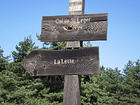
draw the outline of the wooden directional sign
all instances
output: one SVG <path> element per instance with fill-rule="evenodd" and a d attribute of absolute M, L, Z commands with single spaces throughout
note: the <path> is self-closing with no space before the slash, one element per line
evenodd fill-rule
<path fill-rule="evenodd" d="M 41 41 L 43 42 L 52 41 L 84 41 L 101 40 L 106 40 L 107 38 L 107 25 L 108 23 L 107 18 L 108 14 L 90 14 L 86 15 L 79 15 L 61 16 L 43 16 L 42 23 Z"/>
<path fill-rule="evenodd" d="M 83 74 L 98 74 L 99 72 L 99 48 L 97 47 L 93 47 L 89 48 L 84 48 L 72 50 L 61 51 L 53 50 L 37 50 L 33 51 L 23 60 L 22 64 L 25 69 L 31 74 L 34 76 L 38 76 L 55 75 L 62 75 L 71 74 L 69 75 L 76 74 L 80 75 Z"/>

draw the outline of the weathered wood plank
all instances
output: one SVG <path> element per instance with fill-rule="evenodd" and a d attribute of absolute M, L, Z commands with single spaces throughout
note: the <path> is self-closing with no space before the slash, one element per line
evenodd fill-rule
<path fill-rule="evenodd" d="M 80 46 L 80 41 L 69 41 L 66 43 L 66 47 L 69 48 L 80 48 L 81 44 Z"/>
<path fill-rule="evenodd" d="M 37 50 L 33 51 L 23 60 L 22 64 L 25 69 L 34 76 L 38 76 L 55 75 L 71 75 L 76 74 L 80 75 L 85 74 L 98 74 L 99 72 L 99 48 L 97 47 L 94 47 L 90 48 L 84 48 L 72 50 L 60 51 L 51 50 L 53 51 L 47 50 Z"/>
<path fill-rule="evenodd" d="M 65 75 L 65 79 L 64 90 L 64 97 L 63 95 L 64 99 L 63 105 L 80 105 L 80 91 L 81 85 L 80 81 L 81 83 L 80 78 L 81 80 L 80 76 L 76 75 Z"/>
<path fill-rule="evenodd" d="M 80 15 L 84 14 L 85 2 L 85 0 L 69 0 L 69 15 Z"/>
<path fill-rule="evenodd" d="M 107 25 L 108 23 L 107 18 L 108 14 L 104 13 L 106 14 L 95 14 L 83 15 L 79 15 L 61 16 L 44 16 L 42 20 L 42 25 L 41 40 L 42 42 L 53 41 L 84 41 L 101 40 L 106 40 L 107 38 Z"/>
<path fill-rule="evenodd" d="M 64 90 L 63 101 L 63 105 L 81 105 L 80 101 L 80 97 L 81 83 L 81 79 L 80 75 L 65 75 Z M 83 9 L 79 11 L 73 10 L 75 11 L 70 11 L 70 8 L 69 11 L 69 15 L 82 15 L 84 14 L 85 0 L 69 0 L 69 7 L 72 7 L 74 5 L 81 4 L 82 8 Z M 67 41 L 66 46 L 68 48 L 79 48 L 83 46 L 82 43 L 83 45 L 82 41 Z"/>

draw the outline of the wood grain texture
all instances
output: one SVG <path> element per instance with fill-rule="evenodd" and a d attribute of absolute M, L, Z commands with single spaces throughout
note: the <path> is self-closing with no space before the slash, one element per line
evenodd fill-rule
<path fill-rule="evenodd" d="M 80 101 L 80 97 L 81 83 L 81 79 L 80 75 L 65 75 L 64 90 L 63 101 L 63 105 L 81 105 Z M 85 0 L 69 0 L 69 6 L 72 6 L 73 4 L 73 2 L 78 2 L 74 4 L 76 5 L 79 4 L 77 5 L 81 4 L 82 8 L 83 9 L 79 11 L 73 10 L 75 11 L 70 11 L 69 9 L 69 15 L 82 15 L 84 14 Z M 79 48 L 83 46 L 83 42 L 81 41 L 69 41 L 66 43 L 66 47 L 69 48 Z"/>
<path fill-rule="evenodd" d="M 91 48 L 83 48 L 72 50 L 61 51 L 51 50 L 37 50 L 33 51 L 23 60 L 22 64 L 25 69 L 34 76 L 38 76 L 55 75 L 64 75 L 68 74 L 71 75 L 76 74 L 80 75 L 85 74 L 98 74 L 99 72 L 99 48 L 97 47 L 93 47 Z"/>
<path fill-rule="evenodd" d="M 102 40 L 107 40 L 107 26 L 108 22 L 107 20 L 108 14 L 104 13 L 106 14 L 97 14 L 79 15 L 61 16 L 44 16 L 42 20 L 42 24 L 41 39 L 42 42 L 53 41 L 85 41 Z"/>
<path fill-rule="evenodd" d="M 85 4 L 85 0 L 69 0 L 69 15 L 83 15 L 84 14 Z"/>
<path fill-rule="evenodd" d="M 81 45 L 80 41 L 69 41 L 66 43 L 66 47 L 69 48 L 80 48 L 81 46 Z"/>
<path fill-rule="evenodd" d="M 80 82 L 80 76 L 76 75 L 66 75 L 65 77 L 64 92 L 63 100 L 64 98 L 63 105 L 80 105 L 80 94 L 81 82 L 80 84 L 81 80 Z"/>

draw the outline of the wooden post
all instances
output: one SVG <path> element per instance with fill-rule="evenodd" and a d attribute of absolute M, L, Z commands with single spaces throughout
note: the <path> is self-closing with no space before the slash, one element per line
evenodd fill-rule
<path fill-rule="evenodd" d="M 107 40 L 107 23 L 108 19 L 107 18 L 108 14 L 99 14 L 95 15 L 95 14 L 84 15 L 84 12 L 85 0 L 69 0 L 69 15 L 71 15 L 72 16 L 44 16 L 42 19 L 42 23 L 41 40 L 42 42 L 57 41 L 68 41 L 66 44 L 67 49 L 71 49 L 72 50 L 59 51 L 36 50 L 32 51 L 23 61 L 22 64 L 23 66 L 31 75 L 36 76 L 59 75 L 65 75 L 63 103 L 63 105 L 80 105 L 80 97 L 81 79 L 80 75 L 85 74 L 98 74 L 99 72 L 99 49 L 98 47 L 90 48 L 79 48 L 83 46 L 82 41 L 103 40 Z M 73 50 L 74 49 L 79 49 L 77 50 Z"/>
<path fill-rule="evenodd" d="M 64 91 L 64 95 L 63 100 L 64 98 L 63 105 L 80 105 L 80 76 L 76 75 L 65 75 Z"/>
<path fill-rule="evenodd" d="M 81 79 L 79 75 L 65 75 L 64 89 L 63 104 L 64 105 L 80 105 L 80 93 L 81 81 L 80 81 Z M 69 15 L 80 15 L 84 14 L 84 12 L 85 0 L 69 0 Z M 82 47 L 82 42 L 78 41 L 70 41 L 66 43 L 66 47 L 69 48 L 75 49 L 73 48 L 78 48 Z"/>
<path fill-rule="evenodd" d="M 85 0 L 69 0 L 69 15 L 83 15 L 84 13 L 85 4 Z M 81 42 L 79 41 L 70 41 L 66 43 L 66 47 L 69 48 L 77 48 L 82 47 L 82 40 Z"/>

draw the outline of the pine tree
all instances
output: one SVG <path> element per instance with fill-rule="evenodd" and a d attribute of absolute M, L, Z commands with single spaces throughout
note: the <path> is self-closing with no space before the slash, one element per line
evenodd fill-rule
<path fill-rule="evenodd" d="M 20 62 L 32 51 L 38 48 L 38 47 L 34 45 L 36 44 L 32 41 L 31 36 L 26 38 L 25 37 L 24 41 L 19 42 L 18 46 L 17 44 L 16 47 L 16 51 L 13 51 L 12 54 L 13 58 L 15 62 Z"/>
<path fill-rule="evenodd" d="M 140 60 L 138 60 L 135 62 L 129 61 L 124 70 L 124 74 L 125 78 L 123 90 L 124 90 L 124 93 L 122 99 L 123 100 L 126 102 L 127 102 L 127 104 L 139 105 L 140 103 L 140 99 L 139 101 L 140 97 Z"/>
<path fill-rule="evenodd" d="M 21 61 L 33 50 L 37 48 L 30 37 L 29 38 L 25 38 L 25 40 L 20 42 L 19 43 L 16 47 L 16 51 L 14 51 L 12 52 L 14 61 L 9 64 L 9 71 L 10 71 L 16 76 L 17 76 L 14 83 L 17 83 L 13 85 L 17 86 L 13 88 L 15 89 L 13 90 L 12 91 L 13 94 L 12 94 L 7 101 L 8 102 L 19 104 L 22 103 L 22 104 L 25 103 L 28 105 L 40 105 L 40 104 L 44 105 L 48 104 L 49 105 L 53 105 L 60 104 L 62 103 L 63 93 L 63 86 L 62 82 L 57 82 L 58 78 L 58 76 L 50 77 L 33 77 L 28 74 L 23 68 L 21 65 Z M 55 80 L 56 82 L 52 81 Z M 11 94 L 11 92 L 8 93 Z M 51 83 L 50 81 L 51 79 Z"/>
<path fill-rule="evenodd" d="M 8 58 L 10 57 L 4 57 L 3 55 L 3 51 L 0 46 L 0 71 L 5 70 L 6 70 L 6 67 L 8 63 Z"/>
<path fill-rule="evenodd" d="M 34 99 L 37 98 L 39 91 L 43 89 L 45 87 L 39 78 L 35 79 L 28 75 L 20 64 L 23 58 L 33 49 L 38 48 L 34 46 L 34 43 L 33 43 L 31 38 L 26 38 L 25 40 L 19 43 L 19 46 L 16 46 L 17 52 L 15 50 L 13 53 L 14 61 L 9 63 L 4 70 L 0 72 L 0 104 L 5 105 L 21 105 L 19 104 L 23 105 L 25 102 L 29 102 L 29 99 Z M 4 60 L 2 53 L 2 49 L 1 51 L 1 57 L 0 59 Z M 32 100 L 32 101 L 33 102 L 35 100 Z M 2 62 L 1 65 L 3 64 Z M 7 62 L 8 64 L 8 61 Z M 2 67 L 3 69 L 3 66 Z"/>
<path fill-rule="evenodd" d="M 16 47 L 16 51 L 12 52 L 13 57 L 13 61 L 9 62 L 9 57 L 4 57 L 3 55 L 3 51 L 0 47 L 0 104 L 3 105 L 62 105 L 63 97 L 64 80 L 63 76 L 57 76 L 37 77 L 33 77 L 27 73 L 21 65 L 21 61 L 33 50 L 38 48 L 30 37 L 24 39 L 24 41 L 19 42 L 19 43 Z M 139 60 L 135 62 L 133 62 L 129 61 L 127 65 L 125 67 L 123 75 L 119 72 L 121 71 L 116 68 L 114 69 L 102 67 L 100 69 L 101 71 L 99 75 L 91 75 L 81 76 L 81 104 L 84 105 L 139 105 L 140 103 L 140 60 Z M 43 47 L 43 48 L 47 48 L 49 50 L 65 50 L 65 42 L 58 42 L 54 43 L 45 43 Z M 84 46 L 92 46 L 87 43 L 88 44 Z"/>

